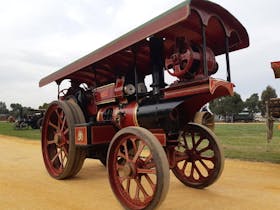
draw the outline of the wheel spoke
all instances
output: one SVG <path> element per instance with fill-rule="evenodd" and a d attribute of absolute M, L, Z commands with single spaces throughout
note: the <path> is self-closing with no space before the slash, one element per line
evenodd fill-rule
<path fill-rule="evenodd" d="M 59 157 L 60 161 L 61 165 L 60 163 L 60 168 L 63 169 L 64 168 L 63 163 L 63 152 L 61 148 L 60 149 L 60 153 Z"/>
<path fill-rule="evenodd" d="M 150 155 L 145 159 L 145 164 L 146 164 L 151 161 L 153 157 L 152 158 L 152 154 L 148 154 Z"/>
<path fill-rule="evenodd" d="M 205 152 L 211 149 L 210 144 L 209 145 L 202 149 L 198 151 L 200 154 Z"/>
<path fill-rule="evenodd" d="M 128 160 L 129 160 L 129 156 L 127 146 L 127 141 L 126 141 L 121 145 L 124 147 L 124 151 L 125 159 Z"/>
<path fill-rule="evenodd" d="M 59 153 L 56 153 L 55 155 L 51 160 L 51 161 L 53 164 L 55 160 L 59 157 Z"/>
<path fill-rule="evenodd" d="M 135 178 L 135 181 L 137 185 L 135 193 L 134 199 L 138 201 L 139 199 L 140 201 L 140 190 L 136 180 Z"/>
<path fill-rule="evenodd" d="M 193 179 L 194 177 L 194 163 L 192 163 L 190 175 Z"/>
<path fill-rule="evenodd" d="M 130 137 L 131 142 L 132 140 L 133 151 L 134 149 L 134 155 L 137 151 L 137 149 L 136 140 L 138 140 L 134 137 Z"/>
<path fill-rule="evenodd" d="M 209 168 L 202 159 L 203 158 L 199 159 L 199 161 L 204 168 L 208 171 L 211 170 Z"/>
<path fill-rule="evenodd" d="M 64 165 L 66 165 L 65 161 L 66 155 L 64 151 L 62 151 L 61 154 L 61 164 L 63 167 L 64 169 Z"/>
<path fill-rule="evenodd" d="M 130 188 L 131 180 L 129 177 L 127 180 L 126 189 L 125 189 L 128 194 L 130 193 Z"/>
<path fill-rule="evenodd" d="M 66 117 L 64 116 L 61 127 L 62 132 L 64 130 L 66 121 Z M 68 129 L 67 127 L 66 129 Z"/>
<path fill-rule="evenodd" d="M 203 139 L 201 136 L 197 142 L 196 141 L 195 148 L 196 148 L 202 143 Z"/>
<path fill-rule="evenodd" d="M 148 174 L 144 174 L 144 176 L 150 185 L 153 191 L 155 191 L 155 189 L 156 185 L 154 184 L 152 180 Z"/>
<path fill-rule="evenodd" d="M 198 177 L 203 177 L 204 179 L 204 177 L 199 169 L 196 164 L 197 163 L 193 163 L 194 167 L 194 168 L 198 174 L 200 176 Z"/>
<path fill-rule="evenodd" d="M 196 143 L 195 142 L 195 133 L 191 133 L 192 141 L 192 148 L 195 148 Z"/>
<path fill-rule="evenodd" d="M 47 143 L 48 145 L 52 144 L 56 144 L 55 140 L 48 140 Z"/>
<path fill-rule="evenodd" d="M 207 157 L 201 156 L 201 159 L 210 161 L 214 163 L 215 161 L 215 157 Z"/>
<path fill-rule="evenodd" d="M 143 150 L 145 146 L 145 144 L 141 141 L 140 140 L 140 144 L 136 153 L 132 161 L 134 164 L 138 158 Z"/>
<path fill-rule="evenodd" d="M 65 135 L 69 133 L 69 128 L 68 128 L 64 130 L 63 133 Z"/>
<path fill-rule="evenodd" d="M 185 149 L 189 150 L 188 143 L 187 145 L 186 135 L 184 133 L 183 138 L 184 142 L 185 146 L 184 145 Z"/>
<path fill-rule="evenodd" d="M 119 149 L 117 156 L 122 158 L 125 159 L 126 159 L 126 157 Z"/>
<path fill-rule="evenodd" d="M 58 119 L 58 120 L 60 123 L 61 128 L 60 126 L 61 130 L 62 130 L 63 126 L 62 128 L 63 122 L 63 120 L 65 117 L 64 113 L 61 109 L 60 115 Z"/>
<path fill-rule="evenodd" d="M 121 184 L 126 180 L 127 180 L 127 177 L 119 177 L 121 176 L 118 177 Z"/>
<path fill-rule="evenodd" d="M 137 168 L 137 173 L 146 174 L 156 174 L 156 169 L 151 169 L 141 168 Z"/>
<path fill-rule="evenodd" d="M 176 160 L 177 163 L 179 163 L 186 160 L 187 162 L 189 158 L 190 157 L 186 155 L 184 156 L 177 156 L 175 160 Z"/>
<path fill-rule="evenodd" d="M 184 163 L 184 164 L 181 170 L 181 171 L 185 172 L 185 170 L 187 166 L 188 163 L 186 159 Z"/>
<path fill-rule="evenodd" d="M 65 154 L 66 157 L 68 157 L 68 151 L 67 150 L 63 145 L 62 149 Z"/>
<path fill-rule="evenodd" d="M 58 128 L 59 129 L 60 129 L 61 121 L 60 116 L 60 112 L 59 114 L 58 109 L 56 109 L 55 112 L 57 116 L 57 120 L 58 126 L 57 124 Z"/>
<path fill-rule="evenodd" d="M 148 193 L 146 191 L 143 186 L 142 187 L 141 180 L 139 179 L 135 179 L 135 180 L 137 184 L 139 190 L 140 188 L 140 190 L 143 194 L 145 198 L 149 197 Z M 139 192 L 138 195 L 139 197 Z"/>
<path fill-rule="evenodd" d="M 58 131 L 58 126 L 56 125 L 50 121 L 49 120 L 48 125 L 52 127 L 57 131 Z"/>

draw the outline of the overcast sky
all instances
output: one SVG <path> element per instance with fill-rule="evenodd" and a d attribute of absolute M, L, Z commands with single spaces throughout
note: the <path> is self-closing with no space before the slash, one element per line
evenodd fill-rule
<path fill-rule="evenodd" d="M 46 102 L 50 102 L 56 98 L 56 87 L 54 83 L 41 88 L 38 87 L 38 82 L 42 78 L 92 51 L 176 5 L 183 0 L 101 0 L 23 0 L 12 0 L 6 1 L 0 0 L 0 69 L 1 73 L 0 82 L 0 99 L 9 107 L 10 103 L 20 103 L 24 106 L 29 106 L 36 108 Z M 229 11 L 247 28 L 250 39 L 250 47 L 230 54 L 232 74 L 232 80 L 236 85 L 235 91 L 239 93 L 245 99 L 254 93 L 260 93 L 269 85 L 275 88 L 280 96 L 280 81 L 274 79 L 273 72 L 270 67 L 270 62 L 280 60 L 280 11 L 280 2 L 276 0 L 259 1 L 251 0 L 214 0 Z"/>

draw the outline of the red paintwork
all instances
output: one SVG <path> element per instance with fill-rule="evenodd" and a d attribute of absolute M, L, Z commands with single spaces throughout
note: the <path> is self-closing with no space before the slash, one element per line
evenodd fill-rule
<path fill-rule="evenodd" d="M 92 126 L 91 129 L 91 135 L 92 133 L 91 140 L 91 144 L 95 145 L 96 144 L 110 143 L 110 142 L 115 134 L 116 134 L 116 132 L 115 128 L 111 125 L 104 125 L 100 126 Z"/>
<path fill-rule="evenodd" d="M 280 78 L 280 61 L 276 62 L 271 62 L 271 68 L 272 68 L 274 72 L 275 78 Z"/>
<path fill-rule="evenodd" d="M 97 105 L 106 103 L 110 102 L 114 102 L 116 101 L 115 92 L 115 85 L 116 84 L 112 83 L 105 86 L 100 87 L 95 89 L 94 94 L 96 102 Z"/>
<path fill-rule="evenodd" d="M 125 77 L 120 77 L 122 78 L 118 78 L 116 81 L 115 90 L 114 90 L 116 98 L 120 99 L 121 101 L 124 97 L 123 89 L 125 81 Z"/>
<path fill-rule="evenodd" d="M 166 132 L 165 134 L 164 130 L 160 129 L 150 129 L 149 131 L 156 137 L 162 146 L 166 146 L 167 137 L 166 136 Z"/>
<path fill-rule="evenodd" d="M 95 99 L 93 96 L 90 100 L 90 102 L 87 106 L 86 108 L 87 112 L 89 115 L 90 116 L 96 115 L 98 110 Z"/>
<path fill-rule="evenodd" d="M 218 80 L 213 78 L 209 78 L 209 79 L 200 80 L 192 83 L 188 83 L 176 85 L 176 84 L 171 86 L 171 87 L 164 90 L 164 97 L 165 99 L 169 99 L 187 96 L 192 96 L 202 94 L 207 94 L 214 95 L 217 89 L 221 88 L 225 90 L 224 94 L 229 95 L 233 95 L 233 90 L 234 84 L 222 80 Z"/>
<path fill-rule="evenodd" d="M 183 79 L 187 73 L 191 70 L 191 66 L 193 65 L 194 61 L 198 61 L 200 63 L 198 69 L 194 78 L 198 78 L 198 79 L 204 76 L 203 65 L 203 49 L 199 45 L 196 53 L 192 48 L 188 46 L 185 53 L 179 53 L 177 52 L 173 54 L 169 57 L 165 59 L 165 66 L 169 74 L 177 77 Z M 217 72 L 217 65 L 215 57 L 215 55 L 211 49 L 207 47 L 206 50 L 206 58 L 208 70 L 208 74 L 209 76 Z M 184 61 L 184 65 L 182 65 L 183 63 Z"/>
<path fill-rule="evenodd" d="M 225 96 L 234 94 L 233 88 L 234 84 L 226 81 L 214 79 L 213 77 L 208 79 L 202 80 L 177 86 L 175 85 L 165 90 L 164 95 L 165 99 L 170 99 L 174 98 L 174 99 L 179 97 L 188 96 L 178 109 L 179 113 L 185 116 L 185 123 L 192 121 L 196 112 L 198 112 L 201 107 L 205 104 L 214 99 Z"/>
<path fill-rule="evenodd" d="M 146 38 L 152 35 L 165 38 L 165 56 L 168 57 L 173 53 L 173 48 L 175 37 L 181 36 L 186 37 L 190 41 L 199 45 L 202 41 L 201 34 L 201 22 L 206 26 L 207 46 L 212 49 L 215 55 L 219 55 L 225 53 L 225 46 L 224 39 L 225 35 L 229 37 L 229 50 L 233 51 L 247 47 L 249 43 L 248 35 L 245 29 L 235 17 L 230 14 L 227 10 L 216 4 L 208 1 L 198 0 L 192 0 L 191 3 L 186 1 L 159 17 L 130 32 L 116 40 L 82 58 L 54 73 L 44 78 L 39 82 L 39 86 L 41 87 L 53 81 L 60 82 L 65 79 L 72 79 L 92 85 L 97 80 L 98 86 L 110 83 L 115 81 L 115 73 L 124 74 L 129 71 L 133 70 L 134 62 L 134 57 L 131 48 L 134 47 L 137 51 L 136 61 L 137 71 L 144 75 L 151 74 L 148 42 Z"/>
<path fill-rule="evenodd" d="M 116 124 L 114 125 L 119 128 L 124 128 L 130 126 L 139 126 L 137 120 L 137 116 L 136 116 L 138 105 L 136 102 L 132 102 L 126 105 L 125 105 L 121 108 L 117 105 L 107 106 L 99 109 L 97 116 L 97 122 L 103 122 L 107 120 L 103 118 L 104 116 L 104 112 L 109 109 L 111 109 L 113 110 L 112 117 L 112 122 Z"/>

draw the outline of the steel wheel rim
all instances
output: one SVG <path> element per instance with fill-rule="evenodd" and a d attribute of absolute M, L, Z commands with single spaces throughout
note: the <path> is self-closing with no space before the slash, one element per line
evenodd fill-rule
<path fill-rule="evenodd" d="M 46 114 L 43 128 L 42 137 L 43 154 L 46 167 L 48 171 L 52 176 L 56 177 L 62 174 L 67 167 L 69 162 L 70 140 L 69 142 L 70 136 L 70 130 L 68 120 L 65 112 L 59 105 L 54 103 L 49 108 Z"/>
<path fill-rule="evenodd" d="M 179 144 L 175 149 L 175 154 L 176 166 L 172 170 L 176 177 L 185 184 L 192 187 L 198 188 L 202 188 L 207 186 L 213 183 L 220 175 L 223 169 L 223 157 L 221 149 L 212 134 L 211 131 L 203 126 L 191 125 L 187 130 L 183 131 L 179 140 Z"/>
<path fill-rule="evenodd" d="M 124 135 L 117 144 L 113 145 L 112 151 L 118 151 L 113 154 L 113 159 L 109 161 L 109 166 L 107 167 L 112 167 L 113 176 L 114 180 L 113 181 L 114 185 L 113 189 L 122 203 L 126 203 L 131 209 L 142 209 L 148 205 L 153 199 L 154 195 L 156 191 L 157 177 L 156 175 L 157 171 L 153 162 L 153 156 L 152 151 L 148 152 L 149 149 L 146 143 L 142 140 L 133 135 Z M 132 144 L 132 149 L 127 147 Z M 142 182 L 146 179 L 145 184 Z"/>

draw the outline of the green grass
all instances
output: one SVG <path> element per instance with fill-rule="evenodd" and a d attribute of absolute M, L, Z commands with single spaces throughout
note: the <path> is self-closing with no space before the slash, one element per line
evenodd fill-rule
<path fill-rule="evenodd" d="M 4 122 L 0 122 L 0 135 L 5 135 L 12 136 L 29 139 L 32 140 L 40 140 L 41 136 L 40 130 L 38 129 L 30 129 L 32 128 L 27 129 L 17 130 L 13 128 L 13 123 Z"/>
<path fill-rule="evenodd" d="M 280 130 L 277 129 L 278 123 L 275 123 L 274 128 L 274 133 L 272 141 L 269 143 L 267 143 L 266 136 L 266 126 L 264 123 L 254 124 L 245 124 L 217 124 L 215 128 L 215 132 L 222 144 L 224 149 L 225 157 L 252 161 L 265 161 L 277 163 L 280 163 Z"/>
<path fill-rule="evenodd" d="M 275 123 L 274 129 L 274 133 L 272 141 L 268 145 L 266 138 L 266 128 L 265 124 L 261 123 L 257 124 L 245 124 L 247 123 L 239 124 L 216 124 L 215 132 L 221 142 L 224 149 L 225 157 L 230 158 L 253 161 L 265 161 L 269 162 L 280 163 L 280 130 L 277 129 L 278 123 Z M 0 122 L 0 134 L 19 137 L 34 140 L 39 140 L 41 135 L 39 129 L 15 130 L 13 128 L 13 124 L 8 123 L 4 122 Z"/>

